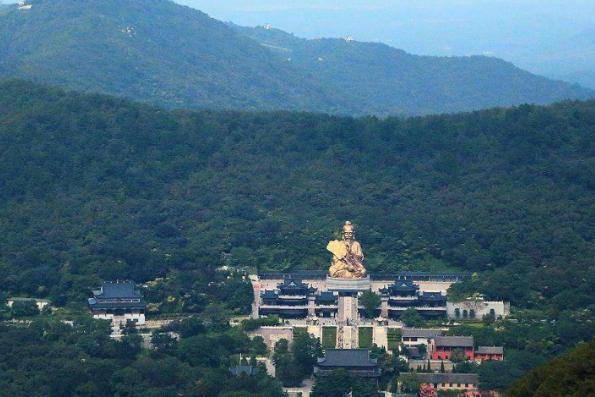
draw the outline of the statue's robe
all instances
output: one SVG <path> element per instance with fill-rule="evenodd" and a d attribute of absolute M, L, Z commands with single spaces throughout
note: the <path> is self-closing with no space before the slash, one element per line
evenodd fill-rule
<path fill-rule="evenodd" d="M 333 255 L 331 266 L 329 269 L 329 274 L 331 277 L 344 278 L 360 278 L 365 277 L 366 271 L 362 263 L 364 257 L 361 245 L 356 240 L 333 240 L 328 243 L 327 248 Z M 349 253 L 351 253 L 351 260 L 348 260 Z"/>

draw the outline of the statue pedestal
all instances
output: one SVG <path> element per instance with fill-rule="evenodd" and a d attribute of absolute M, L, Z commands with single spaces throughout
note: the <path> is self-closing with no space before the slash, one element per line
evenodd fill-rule
<path fill-rule="evenodd" d="M 353 279 L 343 278 L 336 278 L 328 276 L 326 278 L 326 284 L 327 290 L 331 291 L 344 292 L 352 292 L 365 291 L 370 289 L 371 287 L 370 277 L 368 275 L 364 278 Z"/>

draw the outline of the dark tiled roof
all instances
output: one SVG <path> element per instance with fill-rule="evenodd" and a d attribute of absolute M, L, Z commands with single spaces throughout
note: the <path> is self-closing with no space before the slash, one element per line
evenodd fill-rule
<path fill-rule="evenodd" d="M 146 306 L 141 293 L 132 281 L 117 281 L 113 282 L 104 282 L 100 290 L 93 291 L 94 297 L 87 300 L 91 310 L 125 309 L 134 310 L 144 310 Z"/>
<path fill-rule="evenodd" d="M 100 299 L 127 298 L 140 298 L 142 294 L 138 290 L 133 282 L 129 281 L 117 281 L 113 282 L 104 282 L 100 291 L 94 291 L 95 298 Z"/>
<path fill-rule="evenodd" d="M 478 346 L 476 353 L 479 354 L 503 354 L 503 347 L 501 346 Z"/>
<path fill-rule="evenodd" d="M 398 291 L 407 291 L 414 290 L 414 291 L 419 289 L 419 287 L 411 282 L 412 281 L 396 281 L 393 285 L 389 286 L 390 291 L 391 290 Z"/>
<path fill-rule="evenodd" d="M 89 298 L 88 303 L 91 309 L 96 310 L 119 309 L 139 310 L 143 310 L 146 308 L 146 304 L 142 300 L 138 302 L 133 302 L 111 301 L 99 301 L 93 298 Z"/>
<path fill-rule="evenodd" d="M 471 336 L 439 336 L 435 338 L 435 342 L 436 346 L 451 347 L 474 347 L 474 338 Z"/>
<path fill-rule="evenodd" d="M 284 277 L 283 282 L 278 285 L 278 289 L 283 293 L 291 293 L 289 294 L 296 293 L 312 293 L 316 290 L 308 285 L 309 284 L 304 283 L 299 279 L 291 277 L 292 276 Z"/>
<path fill-rule="evenodd" d="M 303 283 L 300 279 L 295 279 L 291 277 L 288 277 L 284 278 L 283 283 L 279 285 L 281 286 L 291 288 L 298 288 L 307 287 L 307 285 Z"/>
<path fill-rule="evenodd" d="M 470 278 L 471 273 L 435 273 L 413 272 L 399 272 L 395 273 L 371 273 L 370 276 L 372 280 L 399 280 L 403 279 L 416 280 L 457 280 Z M 259 278 L 264 279 L 280 279 L 287 276 L 291 276 L 303 279 L 324 279 L 327 275 L 327 271 L 319 271 L 312 270 L 308 271 L 293 271 L 292 273 L 272 272 L 263 272 L 258 274 Z"/>
<path fill-rule="evenodd" d="M 264 279 L 280 279 L 288 277 L 293 277 L 303 279 L 324 279 L 328 273 L 325 271 L 320 271 L 312 270 L 310 271 L 295 271 L 291 273 L 269 272 L 263 272 L 258 274 L 259 278 Z"/>
<path fill-rule="evenodd" d="M 421 300 L 426 301 L 445 301 L 447 297 L 438 292 L 424 292 L 420 297 Z"/>
<path fill-rule="evenodd" d="M 324 303 L 330 302 L 334 303 L 335 302 L 337 298 L 336 297 L 333 293 L 329 291 L 324 291 L 326 292 L 321 292 L 320 294 L 316 296 L 316 301 L 319 302 L 326 302 Z"/>
<path fill-rule="evenodd" d="M 440 383 L 447 383 L 478 384 L 478 375 L 471 373 L 417 373 L 416 376 L 418 380 L 422 383 L 429 383 L 433 384 Z"/>
<path fill-rule="evenodd" d="M 415 295 L 419 289 L 419 287 L 411 281 L 408 280 L 404 281 L 395 281 L 395 283 L 385 288 L 380 289 L 380 292 L 384 294 L 408 293 Z"/>
<path fill-rule="evenodd" d="M 326 349 L 324 358 L 318 358 L 318 367 L 368 367 L 372 368 L 377 366 L 377 360 L 369 357 L 370 353 L 369 349 Z"/>
<path fill-rule="evenodd" d="M 458 280 L 470 277 L 471 273 L 437 273 L 415 272 L 399 272 L 395 273 L 372 273 L 371 276 L 372 279 L 383 280 L 389 279 L 404 280 L 402 279 L 411 280 Z"/>
<path fill-rule="evenodd" d="M 439 329 L 416 328 L 402 328 L 401 333 L 402 337 L 413 337 L 430 338 L 434 338 L 438 336 L 443 335 L 443 331 Z"/>

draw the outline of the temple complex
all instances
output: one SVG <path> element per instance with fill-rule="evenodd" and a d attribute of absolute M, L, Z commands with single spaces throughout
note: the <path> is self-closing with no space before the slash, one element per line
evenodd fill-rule
<path fill-rule="evenodd" d="M 104 282 L 100 288 L 93 291 L 93 297 L 88 299 L 88 304 L 94 318 L 109 320 L 113 323 L 125 323 L 129 321 L 139 324 L 145 324 L 145 314 L 146 304 L 141 293 L 133 282 L 129 281 Z"/>
<path fill-rule="evenodd" d="M 257 318 L 261 316 L 276 315 L 288 322 L 287 326 L 307 327 L 308 332 L 322 338 L 324 332 L 333 327 L 336 329 L 336 343 L 332 347 L 347 349 L 362 347 L 359 339 L 360 327 L 366 327 L 372 330 L 372 342 L 378 346 L 388 347 L 387 336 L 390 329 L 401 325 L 400 318 L 404 311 L 411 308 L 427 319 L 447 319 L 447 301 L 446 292 L 453 283 L 458 282 L 468 276 L 464 274 L 442 273 L 403 272 L 383 274 L 370 274 L 365 267 L 363 246 L 357 241 L 355 225 L 348 221 L 343 224 L 341 240 L 328 241 L 327 250 L 330 254 L 330 263 L 328 271 L 298 271 L 291 273 L 262 273 L 251 276 L 254 294 L 252 317 Z M 380 302 L 373 319 L 365 318 L 363 314 L 365 309 L 359 300 L 364 291 L 371 291 L 379 296 Z M 273 344 L 279 332 L 286 335 L 287 331 L 276 330 L 262 330 L 266 341 Z"/>
<path fill-rule="evenodd" d="M 252 277 L 255 299 L 253 310 L 253 316 L 274 314 L 284 318 L 337 318 L 356 323 L 363 308 L 358 303 L 358 297 L 365 291 L 370 290 L 381 296 L 381 304 L 378 309 L 378 314 L 381 318 L 398 320 L 403 311 L 413 308 L 426 318 L 447 318 L 446 292 L 452 283 L 460 281 L 465 275 L 446 273 L 430 274 L 426 273 L 404 272 L 389 274 L 368 274 L 363 262 L 364 256 L 361 245 L 355 238 L 355 229 L 353 224 L 348 221 L 343 225 L 342 240 L 329 241 L 326 249 L 332 254 L 329 272 L 296 272 L 291 274 L 263 273 Z"/>

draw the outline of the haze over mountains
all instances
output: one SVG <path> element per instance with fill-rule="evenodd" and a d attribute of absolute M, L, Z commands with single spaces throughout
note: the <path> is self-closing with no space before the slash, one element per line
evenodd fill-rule
<path fill-rule="evenodd" d="M 199 9 L 220 20 L 230 21 L 243 26 L 255 26 L 267 23 L 305 38 L 352 36 L 358 40 L 385 43 L 413 54 L 440 56 L 459 56 L 483 54 L 503 59 L 535 74 L 577 83 L 595 90 L 595 33 L 592 15 L 595 15 L 595 2 L 582 0 L 551 0 L 545 1 L 523 0 L 475 1 L 455 0 L 427 0 L 421 1 L 399 0 L 341 0 L 317 0 L 297 2 L 292 0 L 261 0 L 248 2 L 244 0 L 228 0 L 221 2 L 206 0 L 174 0 L 179 3 Z"/>
<path fill-rule="evenodd" d="M 15 7 L 0 17 L 0 76 L 24 78 L 87 91 L 103 92 L 174 108 L 195 108 L 259 110 L 286 109 L 348 114 L 411 115 L 468 110 L 525 103 L 548 103 L 570 98 L 583 99 L 594 96 L 594 91 L 530 74 L 502 60 L 486 57 L 441 57 L 415 56 L 382 44 L 353 42 L 337 39 L 303 40 L 278 30 L 242 28 L 217 21 L 200 12 L 165 0 L 115 1 L 33 0 L 31 10 L 20 10 Z"/>

